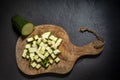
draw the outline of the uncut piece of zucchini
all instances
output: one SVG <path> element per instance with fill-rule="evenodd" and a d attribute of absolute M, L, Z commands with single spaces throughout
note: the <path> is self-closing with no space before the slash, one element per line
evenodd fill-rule
<path fill-rule="evenodd" d="M 21 16 L 17 15 L 15 16 L 13 16 L 12 19 L 12 23 L 15 28 L 24 36 L 26 36 L 30 34 L 30 32 L 31 34 L 34 29 L 34 25 L 30 22 L 22 18 Z"/>

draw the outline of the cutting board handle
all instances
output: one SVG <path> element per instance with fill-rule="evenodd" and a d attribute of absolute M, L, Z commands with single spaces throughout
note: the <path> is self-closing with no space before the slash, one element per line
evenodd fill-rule
<path fill-rule="evenodd" d="M 78 57 L 86 55 L 96 55 L 102 52 L 103 51 L 105 42 L 104 41 L 102 37 L 95 31 L 85 27 L 81 27 L 79 31 L 82 32 L 87 32 L 92 33 L 95 37 L 96 35 L 96 39 L 98 39 L 94 41 L 89 43 L 89 44 L 79 47 L 76 48 L 76 57 Z"/>

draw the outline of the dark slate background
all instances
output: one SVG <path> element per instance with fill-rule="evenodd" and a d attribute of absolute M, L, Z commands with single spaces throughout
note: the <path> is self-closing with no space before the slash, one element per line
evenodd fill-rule
<path fill-rule="evenodd" d="M 120 66 L 120 46 L 119 48 L 120 42 L 120 8 L 118 0 L 1 0 L 0 3 L 0 80 L 115 80 L 119 78 Z M 58 25 L 64 28 L 67 32 L 70 38 L 71 42 L 77 46 L 81 46 L 87 44 L 93 40 L 95 40 L 95 38 L 92 34 L 85 32 L 87 33 L 79 33 L 78 30 L 80 26 L 84 26 L 95 30 L 101 35 L 102 35 L 106 43 L 105 50 L 99 55 L 95 57 L 87 56 L 79 59 L 76 63 L 71 72 L 65 75 L 51 74 L 47 74 L 35 76 L 29 76 L 25 75 L 19 71 L 19 70 L 16 63 L 15 52 L 15 47 L 17 39 L 19 36 L 13 29 L 11 23 L 11 17 L 15 15 L 18 14 L 22 16 L 26 19 L 33 22 L 35 25 L 44 24 L 53 24 Z"/>

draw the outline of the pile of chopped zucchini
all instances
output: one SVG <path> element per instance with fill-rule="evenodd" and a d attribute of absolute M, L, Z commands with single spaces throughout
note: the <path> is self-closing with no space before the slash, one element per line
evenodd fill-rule
<path fill-rule="evenodd" d="M 53 63 L 57 63 L 61 60 L 60 59 L 58 56 L 61 52 L 58 48 L 62 41 L 62 39 L 60 38 L 58 38 L 51 34 L 51 32 L 47 32 L 43 33 L 40 37 L 37 35 L 33 35 L 35 36 L 31 37 L 26 40 L 27 42 L 23 51 L 22 57 L 25 59 L 29 60 L 30 62 L 30 66 L 33 68 L 40 69 L 42 67 L 46 68 L 50 66 L 48 65 L 52 65 Z"/>

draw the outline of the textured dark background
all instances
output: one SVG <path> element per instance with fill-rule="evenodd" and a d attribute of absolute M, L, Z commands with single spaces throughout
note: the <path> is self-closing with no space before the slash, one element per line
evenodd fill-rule
<path fill-rule="evenodd" d="M 120 53 L 119 48 L 120 42 L 120 8 L 118 0 L 1 0 L 0 3 L 0 80 L 116 80 L 116 78 L 119 78 L 120 68 Z M 79 33 L 78 30 L 80 26 L 84 26 L 95 30 L 101 35 L 102 35 L 106 43 L 105 49 L 102 53 L 101 55 L 95 57 L 87 56 L 79 59 L 76 63 L 71 72 L 65 75 L 47 74 L 32 77 L 22 74 L 17 67 L 15 55 L 15 47 L 17 39 L 19 36 L 13 29 L 11 23 L 11 17 L 16 14 L 18 14 L 22 16 L 28 20 L 31 21 L 36 25 L 43 24 L 55 24 L 61 26 L 66 30 L 69 35 L 70 39 L 72 43 L 78 46 L 81 46 L 86 44 L 90 42 L 96 38 L 91 34 L 87 33 Z"/>

